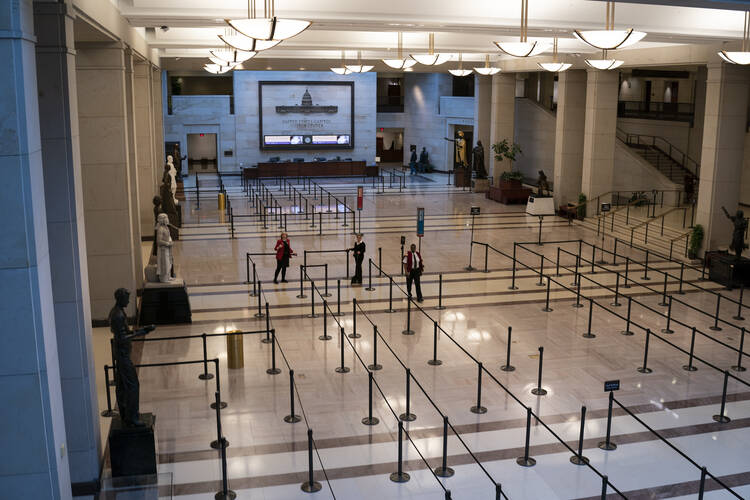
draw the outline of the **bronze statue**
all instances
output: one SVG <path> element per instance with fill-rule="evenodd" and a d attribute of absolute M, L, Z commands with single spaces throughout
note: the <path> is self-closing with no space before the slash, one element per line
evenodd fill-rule
<path fill-rule="evenodd" d="M 143 422 L 139 418 L 139 383 L 137 373 L 131 359 L 132 344 L 131 339 L 137 336 L 145 335 L 155 329 L 155 325 L 148 325 L 141 329 L 135 331 L 128 329 L 126 308 L 129 302 L 129 290 L 119 287 L 114 294 L 116 302 L 109 315 L 110 329 L 114 336 L 113 351 L 115 367 L 116 399 L 121 418 L 124 424 L 129 427 L 144 426 Z"/>
<path fill-rule="evenodd" d="M 460 167 L 467 167 L 466 154 L 466 142 L 463 131 L 458 131 L 457 137 L 455 139 L 445 138 L 444 139 L 451 142 L 455 143 L 455 163 Z"/>
<path fill-rule="evenodd" d="M 749 247 L 744 242 L 745 234 L 748 228 L 748 221 L 744 218 L 744 214 L 742 210 L 737 210 L 736 215 L 732 216 L 729 214 L 725 207 L 721 207 L 727 217 L 733 222 L 734 226 L 733 234 L 730 246 L 730 250 L 733 250 L 736 254 L 737 261 L 739 260 L 744 249 Z"/>
<path fill-rule="evenodd" d="M 487 173 L 485 167 L 484 154 L 485 156 L 484 148 L 481 141 L 477 141 L 477 145 L 472 151 L 472 157 L 473 167 L 476 172 L 476 177 L 479 179 L 483 179 L 487 178 Z"/>
<path fill-rule="evenodd" d="M 538 182 L 538 196 L 544 196 L 544 192 L 546 191 L 548 196 L 550 194 L 550 190 L 548 181 L 546 176 L 542 170 L 538 171 L 538 175 L 539 173 Z"/>
<path fill-rule="evenodd" d="M 170 221 L 178 221 L 178 216 L 176 207 L 174 204 L 171 189 L 171 179 L 169 175 L 165 175 L 162 180 L 162 183 L 160 187 L 161 209 L 161 213 L 166 213 Z M 179 234 L 177 228 L 170 224 L 169 227 L 170 233 L 173 240 L 177 240 L 179 238 Z"/>

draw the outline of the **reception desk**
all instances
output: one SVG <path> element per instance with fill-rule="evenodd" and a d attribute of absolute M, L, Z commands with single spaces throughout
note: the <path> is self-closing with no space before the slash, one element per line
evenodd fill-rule
<path fill-rule="evenodd" d="M 248 179 L 263 177 L 288 177 L 337 176 L 377 176 L 379 170 L 377 166 L 367 166 L 364 161 L 328 161 L 324 162 L 259 162 L 255 168 L 243 168 L 243 178 Z"/>

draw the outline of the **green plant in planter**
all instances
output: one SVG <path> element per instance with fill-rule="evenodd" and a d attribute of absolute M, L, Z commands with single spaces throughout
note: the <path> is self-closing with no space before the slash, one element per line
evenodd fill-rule
<path fill-rule="evenodd" d="M 577 218 L 581 220 L 585 219 L 586 212 L 586 208 L 585 203 L 587 202 L 587 198 L 584 193 L 580 193 L 578 197 Z"/>
<path fill-rule="evenodd" d="M 515 171 L 506 171 L 501 173 L 500 179 L 503 181 L 509 181 L 516 180 L 521 181 L 523 180 L 523 176 L 521 172 Z"/>
<path fill-rule="evenodd" d="M 696 224 L 693 228 L 690 236 L 688 253 L 688 257 L 692 259 L 697 258 L 698 252 L 701 248 L 704 237 L 704 230 L 701 224 Z"/>
<path fill-rule="evenodd" d="M 517 156 L 521 155 L 522 153 L 521 147 L 515 143 L 511 143 L 506 139 L 491 145 L 491 147 L 495 154 L 495 158 L 498 162 L 507 159 L 512 162 L 516 160 Z"/>

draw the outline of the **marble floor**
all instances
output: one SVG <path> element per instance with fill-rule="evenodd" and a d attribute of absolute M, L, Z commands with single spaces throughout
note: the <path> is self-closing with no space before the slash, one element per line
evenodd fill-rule
<path fill-rule="evenodd" d="M 203 360 L 202 338 L 158 341 L 163 337 L 245 331 L 243 342 L 244 369 L 229 369 L 226 336 L 206 338 L 207 359 L 218 359 L 221 397 L 228 405 L 221 412 L 229 487 L 246 499 L 329 498 L 443 499 L 449 489 L 453 499 L 602 499 L 602 475 L 607 478 L 607 498 L 698 498 L 702 465 L 708 469 L 704 498 L 750 498 L 750 376 L 733 369 L 747 319 L 737 319 L 739 293 L 701 279 L 701 271 L 651 254 L 645 274 L 643 252 L 619 243 L 617 261 L 597 247 L 602 239 L 584 225 L 550 217 L 544 219 L 540 247 L 538 218 L 525 215 L 523 206 L 508 206 L 489 201 L 482 195 L 448 186 L 446 175 L 422 174 L 399 191 L 397 184 L 381 193 L 369 181 L 316 179 L 323 196 L 289 179 L 320 215 L 313 228 L 300 210 L 300 196 L 286 195 L 274 179 L 264 182 L 283 212 L 295 257 L 287 275 L 288 283 L 272 284 L 275 260 L 272 255 L 251 255 L 261 286 L 247 283 L 248 254 L 270 254 L 279 234 L 279 221 L 268 218 L 266 230 L 236 179 L 224 179 L 234 216 L 234 239 L 228 217 L 217 210 L 216 193 L 184 201 L 184 226 L 175 248 L 176 272 L 187 282 L 193 313 L 193 324 L 160 327 L 142 344 L 141 364 Z M 168 498 L 170 480 L 176 498 L 208 499 L 221 489 L 221 461 L 209 443 L 217 438 L 216 413 L 211 407 L 218 379 L 200 380 L 203 363 L 189 365 L 140 368 L 141 410 L 157 414 L 160 495 Z M 344 252 L 319 253 L 353 246 L 352 220 L 336 219 L 336 198 L 355 206 L 357 185 L 365 187 L 364 206 L 356 221 L 373 263 L 371 281 L 366 260 L 363 286 L 351 285 Z M 400 263 L 400 236 L 420 245 L 415 235 L 417 207 L 425 208 L 425 234 L 422 240 L 424 303 L 408 303 Z M 417 419 L 403 423 L 403 468 L 412 479 L 402 484 L 388 478 L 398 468 L 398 416 L 407 411 L 407 368 L 409 374 L 408 409 Z M 611 426 L 612 452 L 596 447 L 606 436 L 609 399 L 603 385 L 605 380 L 619 380 Z M 323 489 L 313 495 L 299 490 L 308 472 L 308 428 L 314 432 L 313 470 Z M 98 378 L 109 359 L 107 328 L 94 330 Z M 447 463 L 456 473 L 447 479 L 432 472 L 442 461 L 445 418 L 448 424 Z M 294 411 L 302 420 L 292 424 L 283 421 L 290 412 L 290 370 L 294 370 Z M 569 462 L 578 450 L 583 406 L 586 410 L 581 447 L 589 466 Z M 732 421 L 722 424 L 711 418 L 720 412 L 725 372 L 727 382 L 724 414 Z M 527 431 L 533 467 L 520 467 L 515 460 L 523 456 Z M 372 414 L 380 423 L 367 426 L 370 372 L 372 377 Z M 267 326 L 275 331 L 276 349 L 264 342 Z M 300 296 L 300 266 L 306 259 L 309 266 Z M 105 383 L 99 379 L 100 407 L 106 410 Z M 543 397 L 530 393 L 537 386 L 541 361 Z M 258 308 L 268 303 L 269 318 L 255 318 Z M 467 271 L 472 240 L 492 246 L 473 245 L 471 264 L 478 269 Z M 509 351 L 514 371 L 501 370 Z M 469 207 L 480 206 L 481 214 L 472 220 Z M 605 251 L 614 251 L 614 240 L 604 239 Z M 382 369 L 368 370 L 376 355 Z M 624 335 L 630 302 L 630 335 Z M 648 341 L 647 373 L 641 373 Z M 102 417 L 103 437 L 110 421 Z M 487 412 L 469 411 L 479 403 Z M 335 199 L 328 213 L 328 192 Z M 580 298 L 575 280 L 580 272 Z M 739 316 L 750 317 L 745 306 Z"/>

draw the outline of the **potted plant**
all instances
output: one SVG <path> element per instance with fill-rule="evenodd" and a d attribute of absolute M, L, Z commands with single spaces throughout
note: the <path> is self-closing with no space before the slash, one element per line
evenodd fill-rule
<path fill-rule="evenodd" d="M 513 162 L 522 152 L 521 147 L 515 143 L 511 143 L 506 139 L 495 143 L 491 147 L 495 155 L 495 160 L 499 162 L 506 160 L 510 160 L 510 170 L 502 173 L 500 176 L 500 188 L 520 188 L 523 177 L 520 172 L 513 172 L 512 168 Z"/>
<path fill-rule="evenodd" d="M 586 213 L 586 207 L 585 205 L 587 201 L 587 197 L 584 193 L 580 193 L 578 197 L 578 205 L 576 210 L 577 212 L 577 218 L 580 220 L 584 220 Z"/>
<path fill-rule="evenodd" d="M 693 228 L 690 236 L 688 254 L 689 259 L 696 259 L 704 238 L 704 230 L 701 224 L 696 224 Z"/>

